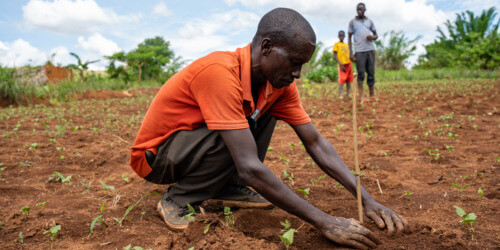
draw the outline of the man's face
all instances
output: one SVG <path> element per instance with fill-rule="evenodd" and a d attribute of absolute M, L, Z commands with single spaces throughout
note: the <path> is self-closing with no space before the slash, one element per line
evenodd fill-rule
<path fill-rule="evenodd" d="M 288 45 L 290 46 L 279 46 L 281 47 L 274 46 L 271 48 L 270 53 L 266 56 L 264 58 L 261 65 L 263 74 L 274 88 L 282 88 L 290 85 L 295 79 L 300 78 L 301 69 L 303 64 L 309 61 L 315 49 L 315 45 L 310 43 L 305 43 L 298 46 Z M 293 47 L 295 48 L 288 48 Z"/>
<path fill-rule="evenodd" d="M 358 17 L 362 18 L 362 16 L 363 18 L 366 10 L 364 5 L 360 4 L 358 5 L 357 6 L 357 11 Z"/>

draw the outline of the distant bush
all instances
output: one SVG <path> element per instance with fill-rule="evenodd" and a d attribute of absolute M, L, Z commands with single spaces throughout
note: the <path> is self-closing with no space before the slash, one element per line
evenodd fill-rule
<path fill-rule="evenodd" d="M 327 66 L 325 67 L 321 67 L 314 70 L 310 72 L 306 75 L 306 79 L 308 79 L 311 81 L 320 83 L 330 81 L 336 81 L 338 77 L 338 71 L 337 67 L 333 66 Z"/>

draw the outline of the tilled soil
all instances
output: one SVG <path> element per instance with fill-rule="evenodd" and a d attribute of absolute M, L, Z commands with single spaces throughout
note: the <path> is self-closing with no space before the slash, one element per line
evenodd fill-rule
<path fill-rule="evenodd" d="M 285 249 L 277 234 L 282 234 L 280 222 L 288 219 L 294 228 L 300 228 L 294 239 L 291 249 L 321 249 L 342 247 L 323 238 L 317 229 L 282 210 L 233 209 L 235 225 L 228 227 L 222 210 L 208 207 L 185 232 L 170 231 L 156 212 L 157 195 L 147 196 L 128 213 L 120 226 L 114 218 L 121 220 L 129 207 L 137 203 L 142 196 L 154 192 L 162 195 L 167 187 L 149 183 L 137 176 L 128 165 L 129 151 L 148 105 L 158 89 L 115 93 L 111 92 L 89 92 L 74 98 L 71 103 L 59 105 L 41 104 L 0 109 L 0 166 L 0 244 L 3 248 L 48 249 L 51 244 L 49 235 L 43 233 L 56 225 L 62 226 L 53 244 L 53 248 L 82 249 L 120 249 L 128 245 L 159 249 L 201 249 Z M 500 113 L 499 82 L 495 81 L 471 81 L 465 85 L 452 82 L 381 87 L 377 102 L 364 103 L 359 109 L 357 121 L 360 165 L 362 170 L 362 184 L 378 202 L 405 216 L 411 225 L 403 235 L 388 236 L 365 217 L 364 225 L 376 233 L 383 242 L 378 248 L 403 249 L 483 248 L 496 249 L 500 248 L 499 203 Z M 278 122 L 267 157 L 264 163 L 298 195 L 304 196 L 296 190 L 310 188 L 308 201 L 330 215 L 357 218 L 356 199 L 330 176 L 315 182 L 323 173 L 311 160 L 291 128 L 282 122 Z M 317 89 L 302 86 L 298 87 L 303 97 L 303 104 L 320 133 L 331 142 L 347 165 L 354 168 L 352 120 L 352 101 L 334 97 L 336 90 L 329 88 Z M 468 227 L 462 226 L 454 205 L 477 215 L 477 223 L 474 227 L 473 241 Z M 61 173 L 67 181 L 48 180 L 55 171 Z M 98 215 L 103 223 L 94 226 L 93 233 L 89 236 L 91 224 Z M 469 185 L 461 192 L 450 184 Z M 283 170 L 293 174 L 293 181 L 283 177 Z M 29 213 L 20 212 L 25 205 L 30 207 Z M 484 196 L 477 194 L 480 187 L 484 192 Z"/>

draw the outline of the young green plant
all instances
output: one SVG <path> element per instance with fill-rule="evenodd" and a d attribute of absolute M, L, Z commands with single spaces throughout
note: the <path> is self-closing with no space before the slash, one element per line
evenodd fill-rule
<path fill-rule="evenodd" d="M 224 213 L 226 221 L 226 224 L 228 227 L 230 223 L 231 227 L 233 227 L 235 222 L 233 213 L 231 212 L 231 208 L 226 206 L 225 208 L 224 206 Z"/>
<path fill-rule="evenodd" d="M 461 208 L 457 206 L 454 206 L 456 210 L 457 215 L 461 217 L 463 219 L 459 222 L 461 222 L 463 226 L 469 225 L 469 230 L 471 234 L 471 239 L 473 242 L 474 238 L 474 230 L 473 225 L 475 225 L 477 216 L 476 217 L 475 213 L 467 213 Z"/>
<path fill-rule="evenodd" d="M 60 225 L 56 225 L 49 230 L 45 231 L 44 234 L 48 234 L 50 238 L 51 242 L 51 248 L 53 248 L 53 244 L 55 240 L 55 239 L 58 235 L 58 233 L 61 229 L 61 227 Z"/>
<path fill-rule="evenodd" d="M 457 188 L 459 192 L 460 198 L 462 201 L 463 197 L 463 192 L 466 187 L 470 186 L 470 184 L 466 184 L 463 186 L 457 185 L 459 184 L 452 183 L 451 185 Z"/>

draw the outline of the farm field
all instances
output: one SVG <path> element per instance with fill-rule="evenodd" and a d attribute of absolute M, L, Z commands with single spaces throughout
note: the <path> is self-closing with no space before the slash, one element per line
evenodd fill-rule
<path fill-rule="evenodd" d="M 290 249 L 324 249 L 341 247 L 323 238 L 318 230 L 278 208 L 268 210 L 234 209 L 234 227 L 227 226 L 223 209 L 209 208 L 184 232 L 173 232 L 168 229 L 156 211 L 156 205 L 159 199 L 154 193 L 163 194 L 167 187 L 150 183 L 137 176 L 128 165 L 129 151 L 149 104 L 159 88 L 122 92 L 100 91 L 88 92 L 73 98 L 70 102 L 54 105 L 40 103 L 26 106 L 0 108 L 0 247 L 7 249 L 47 249 L 51 247 L 59 249 L 121 249 L 127 245 L 158 249 L 285 249 L 278 236 L 283 228 L 280 222 L 291 221 L 291 228 L 299 228 Z M 383 243 L 379 248 L 388 249 L 456 248 L 461 249 L 497 249 L 500 245 L 500 177 L 500 80 L 445 80 L 377 83 L 379 101 L 362 104 L 358 111 L 358 139 L 362 184 L 378 202 L 405 216 L 410 224 L 409 230 L 400 236 L 388 236 L 365 217 L 365 225 L 378 235 Z M 300 191 L 309 188 L 308 201 L 331 215 L 357 219 L 356 198 L 330 177 L 322 178 L 323 173 L 311 160 L 291 128 L 282 122 L 278 122 L 264 163 L 299 196 L 304 197 Z M 352 102 L 348 99 L 338 100 L 336 83 L 314 84 L 302 83 L 299 87 L 304 106 L 321 134 L 331 142 L 349 167 L 354 168 L 352 120 Z M 454 206 L 477 215 L 472 238 L 468 225 L 463 226 Z M 51 239 L 49 231 L 58 224 L 61 228 Z M 211 223 L 205 235 L 206 223 Z"/>

